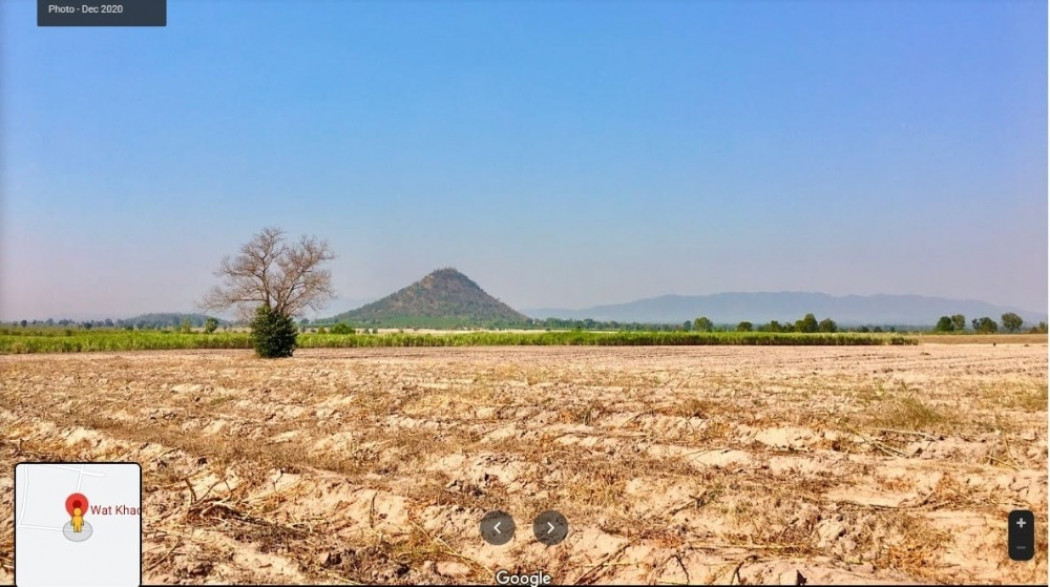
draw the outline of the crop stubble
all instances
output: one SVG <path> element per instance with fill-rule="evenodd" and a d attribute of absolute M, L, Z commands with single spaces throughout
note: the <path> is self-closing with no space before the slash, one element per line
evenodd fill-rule
<path fill-rule="evenodd" d="M 1047 525 L 1047 349 L 1045 345 L 923 345 L 916 347 L 577 347 L 300 350 L 291 360 L 261 361 L 242 350 L 0 356 L 0 469 L 25 460 L 135 460 L 144 464 L 144 563 L 146 583 L 455 582 L 491 582 L 495 569 L 546 570 L 559 582 L 793 582 L 798 572 L 813 582 L 1047 582 L 1047 544 L 1039 530 L 1036 561 L 1017 564 L 1006 559 L 1005 514 L 1018 506 L 1034 509 L 1039 529 Z M 478 535 L 477 521 L 490 509 L 506 509 L 518 521 L 518 536 L 506 547 L 487 546 Z M 0 476 L 0 582 L 10 582 L 12 567 L 12 478 Z M 531 539 L 531 517 L 553 507 L 568 516 L 571 534 L 563 544 L 549 548 Z"/>

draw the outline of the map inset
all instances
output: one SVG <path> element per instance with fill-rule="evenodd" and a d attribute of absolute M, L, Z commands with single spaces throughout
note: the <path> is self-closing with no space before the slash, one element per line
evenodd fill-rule
<path fill-rule="evenodd" d="M 15 581 L 18 586 L 66 585 L 71 586 L 139 586 L 141 581 L 141 467 L 136 463 L 21 463 L 15 467 Z"/>

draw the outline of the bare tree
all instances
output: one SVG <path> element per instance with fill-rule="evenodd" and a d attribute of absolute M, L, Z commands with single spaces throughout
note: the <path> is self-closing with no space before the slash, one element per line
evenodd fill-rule
<path fill-rule="evenodd" d="M 284 243 L 284 231 L 276 227 L 267 227 L 245 244 L 235 257 L 225 256 L 214 275 L 223 279 L 222 285 L 213 287 L 204 297 L 199 305 L 206 310 L 220 311 L 235 308 L 242 319 L 250 319 L 258 306 L 267 305 L 277 314 L 291 318 L 302 315 L 306 309 L 320 310 L 335 295 L 331 283 L 331 272 L 319 266 L 335 258 L 327 242 L 313 237 L 303 236 L 296 245 L 289 246 Z"/>

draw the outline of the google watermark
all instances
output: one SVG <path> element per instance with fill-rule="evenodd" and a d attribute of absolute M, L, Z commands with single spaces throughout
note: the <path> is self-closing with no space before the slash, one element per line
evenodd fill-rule
<path fill-rule="evenodd" d="M 495 575 L 495 580 L 498 585 L 512 585 L 537 587 L 541 585 L 550 585 L 552 582 L 552 576 L 542 571 L 538 571 L 531 573 L 516 573 L 505 570 L 499 570 Z"/>

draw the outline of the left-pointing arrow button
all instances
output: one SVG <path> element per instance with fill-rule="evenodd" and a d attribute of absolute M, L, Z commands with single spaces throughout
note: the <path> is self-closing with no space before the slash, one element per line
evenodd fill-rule
<path fill-rule="evenodd" d="M 509 514 L 503 511 L 496 510 L 488 513 L 481 519 L 480 526 L 480 532 L 484 540 L 489 544 L 498 546 L 506 544 L 512 540 L 515 532 L 515 523 Z"/>

